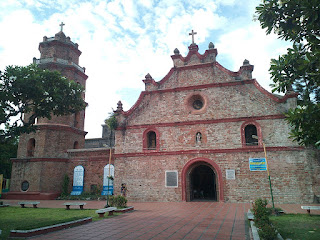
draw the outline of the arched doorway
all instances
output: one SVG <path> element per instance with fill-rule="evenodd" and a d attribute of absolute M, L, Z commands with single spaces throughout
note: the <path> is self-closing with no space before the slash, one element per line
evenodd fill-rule
<path fill-rule="evenodd" d="M 204 201 L 208 200 L 213 201 L 224 201 L 223 181 L 222 177 L 222 173 L 220 167 L 212 160 L 205 158 L 196 158 L 187 162 L 183 168 L 181 173 L 182 191 L 182 201 L 195 201 L 203 199 Z M 197 193 L 193 191 L 197 189 Z M 203 196 L 201 192 L 202 187 Z"/>
<path fill-rule="evenodd" d="M 217 199 L 216 182 L 216 175 L 211 167 L 207 165 L 203 164 L 197 166 L 192 169 L 189 175 L 190 181 L 189 179 L 190 185 L 189 183 L 190 195 L 190 201 L 197 201 L 202 200 L 200 201 L 206 200 L 210 201 L 211 200 L 216 201 Z"/>

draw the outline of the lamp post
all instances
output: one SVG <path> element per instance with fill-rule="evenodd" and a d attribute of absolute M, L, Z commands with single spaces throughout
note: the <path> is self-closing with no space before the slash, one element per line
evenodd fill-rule
<path fill-rule="evenodd" d="M 266 148 L 263 139 L 262 142 L 265 156 L 266 164 L 267 171 L 269 182 L 271 196 L 272 202 L 273 211 L 275 210 L 274 203 L 273 193 L 272 188 L 271 179 L 269 171 L 268 163 L 267 158 Z M 252 138 L 259 140 L 258 137 L 259 136 L 253 135 L 252 134 Z"/>

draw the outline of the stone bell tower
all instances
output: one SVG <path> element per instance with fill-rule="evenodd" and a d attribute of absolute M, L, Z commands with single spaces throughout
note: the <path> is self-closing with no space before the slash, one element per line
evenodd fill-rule
<path fill-rule="evenodd" d="M 67 149 L 83 148 L 86 134 L 84 130 L 84 124 L 85 112 L 82 111 L 71 115 L 61 116 L 54 116 L 50 119 L 41 118 L 36 120 L 37 131 L 33 133 L 21 135 L 19 141 L 17 159 L 13 159 L 12 178 L 10 190 L 11 198 L 21 198 L 21 196 L 27 199 L 48 199 L 53 198 L 59 195 L 61 191 L 62 181 L 67 169 L 68 160 Z M 78 48 L 78 44 L 71 41 L 70 37 L 66 37 L 63 31 L 64 24 L 60 23 L 61 29 L 54 37 L 43 37 L 43 41 L 39 43 L 40 59 L 33 58 L 33 62 L 42 68 L 59 71 L 66 77 L 85 87 L 88 76 L 85 73 L 85 68 L 79 67 L 79 57 L 82 53 Z M 25 117 L 29 117 L 26 113 Z"/>

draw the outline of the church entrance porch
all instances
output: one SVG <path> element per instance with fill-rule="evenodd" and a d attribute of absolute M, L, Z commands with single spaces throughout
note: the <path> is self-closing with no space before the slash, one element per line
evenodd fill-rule
<path fill-rule="evenodd" d="M 218 165 L 213 161 L 209 159 L 205 158 L 196 158 L 191 160 L 186 163 L 182 170 L 181 176 L 182 188 L 182 201 L 224 201 L 222 174 L 220 169 Z"/>
<path fill-rule="evenodd" d="M 200 165 L 195 167 L 194 167 L 190 173 L 189 178 L 190 176 L 190 182 L 189 186 L 190 190 L 190 201 L 201 201 L 212 200 L 216 201 L 217 199 L 216 184 L 216 176 L 214 172 L 210 167 L 211 166 L 204 165 Z"/>

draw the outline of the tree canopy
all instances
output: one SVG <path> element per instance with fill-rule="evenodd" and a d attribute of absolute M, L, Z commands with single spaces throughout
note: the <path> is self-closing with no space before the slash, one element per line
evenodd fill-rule
<path fill-rule="evenodd" d="M 10 160 L 11 158 L 15 158 L 17 155 L 18 142 L 17 138 L 11 138 L 4 142 L 0 142 L 0 150 L 1 148 L 0 155 L 0 174 L 4 174 L 4 178 L 10 179 L 11 177 L 11 169 L 12 163 Z"/>
<path fill-rule="evenodd" d="M 84 90 L 82 86 L 62 76 L 60 72 L 56 71 L 50 71 L 39 67 L 33 64 L 28 66 L 8 66 L 2 73 L 0 70 L 0 142 L 5 142 L 23 133 L 29 133 L 36 130 L 34 124 L 35 118 L 46 118 L 51 119 L 52 114 L 58 116 L 71 114 L 85 109 L 86 104 L 82 97 Z M 24 119 L 24 114 L 30 115 L 29 119 Z"/>
<path fill-rule="evenodd" d="M 287 120 L 292 126 L 291 137 L 301 145 L 320 147 L 320 71 L 320 7 L 319 0 L 264 0 L 256 9 L 256 13 L 261 26 L 269 35 L 272 31 L 282 39 L 292 41 L 292 47 L 287 49 L 287 53 L 275 59 L 271 59 L 271 65 L 269 70 L 274 84 L 272 84 L 273 92 L 276 91 L 285 93 L 292 90 L 298 93 L 298 105 L 296 109 L 289 110 L 287 114 Z"/>

